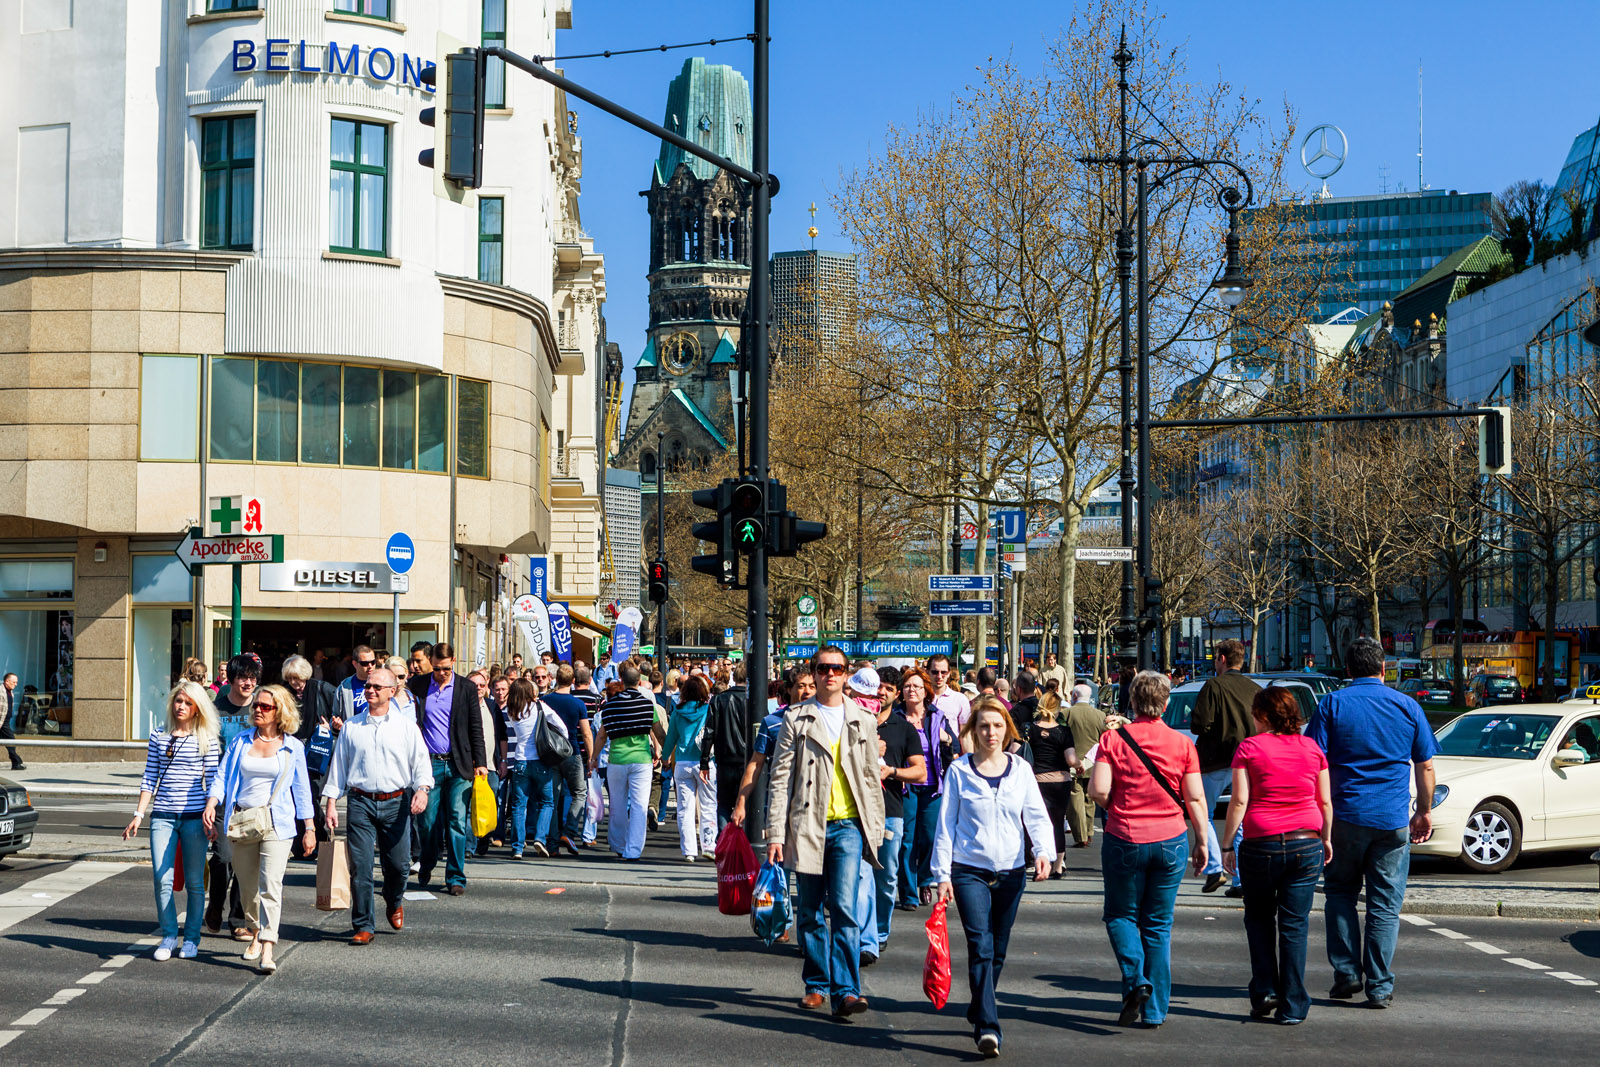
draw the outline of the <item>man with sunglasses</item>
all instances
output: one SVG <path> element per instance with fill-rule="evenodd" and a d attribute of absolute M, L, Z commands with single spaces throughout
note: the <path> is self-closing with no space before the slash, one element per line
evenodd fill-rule
<path fill-rule="evenodd" d="M 834 1016 L 841 1019 L 867 1011 L 868 1003 L 860 994 L 861 919 L 857 901 L 864 859 L 874 870 L 880 866 L 879 852 L 885 836 L 885 807 L 880 781 L 877 720 L 844 692 L 848 667 L 844 652 L 836 646 L 825 645 L 812 658 L 817 696 L 791 708 L 781 730 L 771 772 L 771 803 L 767 820 L 768 861 L 787 864 L 796 872 L 798 884 L 797 929 L 803 952 L 802 980 L 806 989 L 800 1007 L 815 1010 L 830 1002 Z M 827 904 L 830 928 L 823 925 L 823 903 Z"/>
<path fill-rule="evenodd" d="M 377 662 L 376 654 L 373 649 L 365 645 L 359 645 L 354 649 L 352 659 L 354 673 L 339 684 L 337 691 L 338 699 L 329 724 L 336 734 L 341 731 L 345 723 L 356 715 L 366 711 L 369 703 L 364 688 L 369 675 Z"/>
<path fill-rule="evenodd" d="M 400 684 L 387 668 L 372 668 L 363 687 L 368 710 L 353 717 L 337 742 L 320 795 L 324 798 L 324 818 L 330 832 L 338 826 L 336 799 L 347 792 L 347 841 L 351 880 L 352 945 L 361 946 L 372 942 L 375 930 L 372 870 L 375 851 L 383 870 L 383 893 L 388 921 L 395 931 L 403 927 L 402 898 L 406 884 L 410 852 L 408 812 L 415 815 L 425 810 L 434 780 L 420 732 L 406 718 L 389 713 Z"/>
<path fill-rule="evenodd" d="M 470 839 L 469 807 L 474 777 L 487 775 L 486 745 L 477 687 L 470 679 L 456 674 L 453 646 L 441 641 L 433 649 L 431 675 L 414 677 L 406 684 L 416 701 L 418 726 L 430 757 L 434 783 L 418 825 L 422 840 L 418 883 L 428 886 L 442 850 L 446 864 L 446 892 L 453 896 L 464 895 L 466 853 Z"/>
<path fill-rule="evenodd" d="M 941 653 L 933 655 L 928 661 L 928 672 L 937 688 L 931 699 L 932 704 L 943 714 L 947 721 L 953 723 L 958 735 L 970 714 L 971 706 L 969 698 L 962 693 L 958 685 L 959 677 L 952 672 L 948 657 Z"/>

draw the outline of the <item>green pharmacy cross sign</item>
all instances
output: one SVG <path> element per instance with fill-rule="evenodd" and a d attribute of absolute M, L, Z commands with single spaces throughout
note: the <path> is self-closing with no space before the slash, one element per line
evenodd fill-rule
<path fill-rule="evenodd" d="M 242 518 L 242 512 L 234 503 L 234 497 L 221 497 L 216 508 L 211 511 L 209 517 L 224 534 L 233 532 L 233 524 Z"/>

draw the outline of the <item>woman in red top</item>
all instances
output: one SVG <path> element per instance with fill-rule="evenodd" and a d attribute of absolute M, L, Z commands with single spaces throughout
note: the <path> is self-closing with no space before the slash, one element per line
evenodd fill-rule
<path fill-rule="evenodd" d="M 1249 986 L 1252 1018 L 1264 1018 L 1275 1012 L 1279 1023 L 1291 1025 L 1304 1021 L 1311 1003 L 1304 984 L 1307 935 L 1315 887 L 1331 854 L 1330 834 L 1333 823 L 1328 764 L 1321 747 L 1301 734 L 1299 704 L 1287 688 L 1270 686 L 1257 692 L 1251 708 L 1258 732 L 1239 745 L 1232 763 L 1232 796 L 1223 841 L 1232 842 L 1242 823 L 1244 837 L 1236 857 L 1231 848 L 1223 848 L 1223 866 L 1231 875 L 1237 868 L 1242 883 L 1252 976 Z"/>
<path fill-rule="evenodd" d="M 1205 834 L 1194 835 L 1193 828 L 1207 825 L 1198 758 L 1193 742 L 1161 721 L 1171 690 L 1171 680 L 1157 671 L 1142 671 L 1128 685 L 1128 704 L 1134 721 L 1101 735 L 1088 795 L 1108 811 L 1101 853 L 1105 896 L 1103 919 L 1122 972 L 1123 1003 L 1119 1023 L 1128 1027 L 1141 1020 L 1148 1027 L 1160 1026 L 1166 1016 L 1170 995 L 1170 937 L 1176 896 L 1187 859 L 1198 874 L 1206 862 Z"/>

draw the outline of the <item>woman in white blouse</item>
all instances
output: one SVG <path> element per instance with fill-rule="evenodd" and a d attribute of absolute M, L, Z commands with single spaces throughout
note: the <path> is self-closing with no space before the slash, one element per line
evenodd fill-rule
<path fill-rule="evenodd" d="M 966 939 L 971 1002 L 967 1014 L 979 1053 L 991 1059 L 1000 1053 L 1001 1034 L 994 994 L 1004 964 L 1010 933 L 1026 880 L 1024 829 L 1035 845 L 1034 881 L 1044 880 L 1056 858 L 1049 818 L 1036 780 L 1027 762 L 1005 750 L 1019 736 L 1002 702 L 991 696 L 976 699 L 961 735 L 970 752 L 952 763 L 944 784 L 944 796 L 931 864 L 941 903 L 954 898 Z"/>

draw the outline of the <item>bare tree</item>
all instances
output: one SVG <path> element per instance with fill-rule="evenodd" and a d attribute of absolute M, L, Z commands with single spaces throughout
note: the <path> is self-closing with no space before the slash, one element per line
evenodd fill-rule
<path fill-rule="evenodd" d="M 1260 486 L 1225 497 L 1218 508 L 1208 553 L 1213 569 L 1210 586 L 1214 600 L 1250 624 L 1250 671 L 1259 670 L 1262 641 L 1261 620 L 1276 606 L 1281 606 L 1296 585 L 1294 571 L 1285 550 L 1288 526 L 1272 491 Z"/>
<path fill-rule="evenodd" d="M 1511 182 L 1493 201 L 1491 211 L 1492 232 L 1518 269 L 1528 264 L 1547 234 L 1556 204 L 1555 192 L 1540 179 Z"/>

